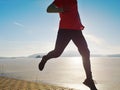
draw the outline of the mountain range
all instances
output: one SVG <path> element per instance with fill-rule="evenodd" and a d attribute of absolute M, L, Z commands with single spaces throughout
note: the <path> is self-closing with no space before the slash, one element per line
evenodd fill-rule
<path fill-rule="evenodd" d="M 36 53 L 38 54 L 34 54 L 24 57 L 26 56 L 20 57 L 0 57 L 0 59 L 9 59 L 22 58 L 41 58 L 45 55 L 47 54 L 43 53 Z M 100 54 L 91 54 L 91 57 L 120 57 L 120 54 L 108 54 L 104 55 Z M 80 56 L 79 53 L 65 53 L 60 56 L 62 57 L 76 57 Z"/>

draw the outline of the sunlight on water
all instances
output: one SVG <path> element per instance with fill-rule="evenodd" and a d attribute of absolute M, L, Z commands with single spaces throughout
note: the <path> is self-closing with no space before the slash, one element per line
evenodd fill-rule
<path fill-rule="evenodd" d="M 0 76 L 5 76 L 20 79 L 37 82 L 41 82 L 53 84 L 61 86 L 69 87 L 74 88 L 80 90 L 88 90 L 90 89 L 81 83 L 85 80 L 85 74 L 83 66 L 81 57 L 61 57 L 56 59 L 50 59 L 52 60 L 48 61 L 43 71 L 41 73 L 38 69 L 38 63 L 39 63 L 41 59 L 29 58 L 25 58 L 19 59 L 21 58 L 15 59 L 0 59 Z M 120 72 L 120 68 L 119 70 L 120 62 L 120 58 L 104 57 L 95 57 L 91 58 L 91 63 L 94 80 L 98 83 L 96 84 L 99 90 L 120 90 L 120 78 L 119 80 Z M 116 87 L 115 89 L 112 87 Z"/>
<path fill-rule="evenodd" d="M 73 60 L 70 62 L 74 65 L 77 65 L 82 63 L 82 58 L 80 57 L 72 57 L 68 60 Z"/>

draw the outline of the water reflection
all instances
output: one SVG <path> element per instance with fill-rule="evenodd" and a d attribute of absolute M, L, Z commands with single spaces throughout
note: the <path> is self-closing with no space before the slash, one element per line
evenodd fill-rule
<path fill-rule="evenodd" d="M 12 77 L 14 78 L 28 80 L 28 81 L 41 82 L 53 84 L 62 86 L 74 88 L 82 90 L 88 90 L 90 89 L 81 83 L 85 80 L 85 75 L 82 63 L 82 59 L 79 57 L 61 57 L 63 58 L 52 59 L 46 64 L 45 68 L 41 73 L 38 69 L 38 64 L 40 61 L 40 59 L 31 58 L 15 59 L 0 59 L 0 75 L 3 75 L 8 77 Z M 120 78 L 119 80 L 120 72 L 119 66 L 120 64 L 120 58 L 102 58 L 99 57 L 95 58 L 91 58 L 92 68 L 94 79 L 96 80 L 98 84 L 96 85 L 98 89 L 103 90 L 119 90 L 120 88 Z"/>

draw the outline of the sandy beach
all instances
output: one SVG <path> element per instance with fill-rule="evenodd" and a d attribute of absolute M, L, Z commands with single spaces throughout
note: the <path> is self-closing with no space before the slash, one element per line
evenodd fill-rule
<path fill-rule="evenodd" d="M 39 83 L 32 82 L 28 81 L 21 80 L 10 78 L 4 77 L 0 77 L 0 90 L 73 90 L 75 89 L 71 89 L 63 87 L 56 86 L 47 84 Z"/>

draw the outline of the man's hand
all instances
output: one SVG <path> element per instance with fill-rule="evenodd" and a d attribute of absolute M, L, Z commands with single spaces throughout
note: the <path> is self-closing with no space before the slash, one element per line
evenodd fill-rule
<path fill-rule="evenodd" d="M 50 13 L 55 13 L 64 12 L 63 8 L 59 8 L 57 7 L 52 3 L 49 7 L 48 5 L 47 12 Z"/>

